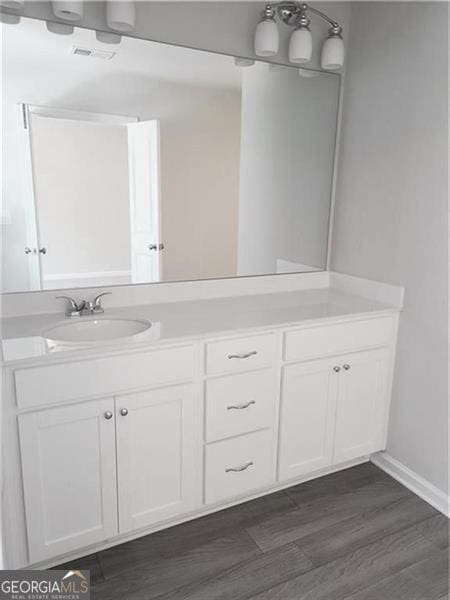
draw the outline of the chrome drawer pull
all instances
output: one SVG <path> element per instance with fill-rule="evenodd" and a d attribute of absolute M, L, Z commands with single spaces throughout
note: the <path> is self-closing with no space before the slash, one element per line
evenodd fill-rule
<path fill-rule="evenodd" d="M 254 464 L 252 461 L 250 461 L 244 465 L 235 467 L 226 468 L 225 471 L 226 473 L 231 472 L 240 472 L 245 470 Z"/>
<path fill-rule="evenodd" d="M 228 355 L 228 359 L 244 359 L 257 355 L 257 351 L 252 351 L 247 353 L 237 354 L 230 354 Z"/>
<path fill-rule="evenodd" d="M 351 368 L 349 364 L 344 364 L 343 367 L 343 369 L 347 371 L 351 369 L 349 368 Z"/>
<path fill-rule="evenodd" d="M 238 410 L 245 409 L 252 405 L 256 404 L 255 400 L 252 400 L 248 402 L 243 404 L 237 405 L 233 405 L 227 406 L 227 410 L 231 410 L 234 409 Z"/>

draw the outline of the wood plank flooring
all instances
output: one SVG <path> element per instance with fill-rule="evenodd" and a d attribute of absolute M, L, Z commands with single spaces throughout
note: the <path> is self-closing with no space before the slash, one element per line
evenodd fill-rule
<path fill-rule="evenodd" d="M 92 600 L 448 600 L 448 574 L 449 532 L 446 518 L 372 464 L 368 463 L 183 524 L 57 567 L 62 568 L 87 568 L 91 570 Z"/>

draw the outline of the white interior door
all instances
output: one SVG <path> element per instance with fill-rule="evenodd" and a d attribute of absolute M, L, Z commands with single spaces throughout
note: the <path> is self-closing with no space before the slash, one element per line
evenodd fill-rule
<path fill-rule="evenodd" d="M 119 502 L 119 529 L 122 534 L 194 509 L 200 496 L 201 453 L 199 443 L 201 439 L 201 425 L 191 386 L 181 385 L 127 395 L 116 398 Z"/>
<path fill-rule="evenodd" d="M 160 129 L 158 120 L 152 120 L 128 124 L 129 162 L 130 196 L 131 245 L 132 267 L 132 283 L 160 281 L 162 273 L 161 254 L 163 247 L 160 237 L 161 224 L 160 211 Z"/>
<path fill-rule="evenodd" d="M 19 425 L 30 562 L 36 562 L 97 543 L 117 534 L 116 469 L 114 403 L 113 399 L 105 399 L 20 415 Z"/>
<path fill-rule="evenodd" d="M 26 104 L 18 104 L 18 118 L 20 123 L 19 130 L 19 143 L 22 150 L 20 157 L 21 161 L 21 187 L 26 225 L 26 238 L 23 246 L 24 260 L 26 260 L 30 290 L 38 290 L 42 289 L 41 259 L 37 212 L 34 184 L 30 121 L 28 107 Z M 19 246 L 19 252 L 23 250 Z"/>

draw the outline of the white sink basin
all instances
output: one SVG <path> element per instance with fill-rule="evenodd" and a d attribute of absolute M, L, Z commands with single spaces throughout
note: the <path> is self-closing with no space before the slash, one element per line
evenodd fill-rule
<path fill-rule="evenodd" d="M 74 344 L 81 343 L 100 342 L 134 336 L 147 330 L 151 327 L 151 323 L 145 320 L 141 320 L 117 318 L 105 318 L 87 319 L 79 318 L 81 319 L 59 324 L 45 331 L 42 335 L 49 342 Z"/>

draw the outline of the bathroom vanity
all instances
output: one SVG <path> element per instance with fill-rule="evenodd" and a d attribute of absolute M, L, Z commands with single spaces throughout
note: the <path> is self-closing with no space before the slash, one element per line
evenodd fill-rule
<path fill-rule="evenodd" d="M 400 303 L 389 304 L 354 295 L 334 287 L 330 288 L 110 309 L 100 318 L 125 317 L 152 321 L 153 337 L 131 337 L 100 344 L 51 346 L 37 334 L 58 322 L 68 322 L 59 314 L 5 319 L 5 393 L 3 403 L 4 420 L 9 424 L 4 433 L 4 528 L 11 568 L 54 564 L 286 487 L 364 461 L 385 446 Z"/>
<path fill-rule="evenodd" d="M 7 74 L 5 153 L 7 157 L 2 276 L 3 307 L 2 504 L 5 568 L 50 566 L 360 462 L 385 447 L 398 320 L 402 304 L 402 289 L 332 273 L 329 267 L 341 79 L 340 74 L 202 51 L 124 36 L 107 63 L 108 77 L 91 49 L 94 31 L 77 27 L 71 36 L 54 36 L 42 21 L 25 18 L 5 31 Z M 65 308 L 61 295 L 76 298 Z M 30 67 L 30 39 L 33 43 L 33 63 Z M 70 106 L 54 104 L 70 97 Z M 105 314 L 99 314 L 103 291 Z"/>

